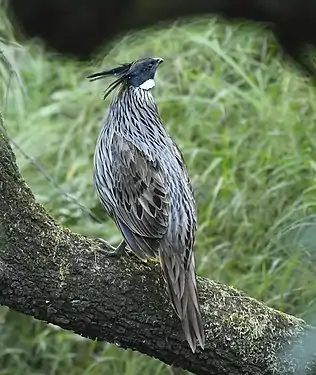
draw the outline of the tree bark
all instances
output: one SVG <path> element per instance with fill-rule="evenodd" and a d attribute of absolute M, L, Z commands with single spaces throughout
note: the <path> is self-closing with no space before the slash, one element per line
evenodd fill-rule
<path fill-rule="evenodd" d="M 200 375 L 213 374 L 249 374 L 253 375 L 270 374 L 295 374 L 313 368 L 314 350 L 307 351 L 316 342 L 315 330 L 299 319 L 274 310 L 232 288 L 210 280 L 198 278 L 198 282 L 207 342 L 205 350 L 192 354 L 183 336 L 181 326 L 169 302 L 158 263 L 152 262 L 144 263 L 129 255 L 124 256 L 119 259 L 107 258 L 100 253 L 98 242 L 80 235 L 60 226 L 35 199 L 32 193 L 20 175 L 13 152 L 4 133 L 0 131 L 0 303 L 16 310 L 75 332 L 89 338 L 108 341 L 124 348 L 130 348 Z"/>

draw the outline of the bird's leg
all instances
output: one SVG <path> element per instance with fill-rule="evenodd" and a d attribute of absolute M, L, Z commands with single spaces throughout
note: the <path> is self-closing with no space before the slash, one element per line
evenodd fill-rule
<path fill-rule="evenodd" d="M 111 257 L 120 257 L 125 252 L 126 246 L 126 242 L 123 240 L 116 248 L 112 246 L 106 241 L 100 238 L 98 238 L 103 244 L 104 246 L 101 250 L 100 248 L 100 252 L 106 256 Z"/>

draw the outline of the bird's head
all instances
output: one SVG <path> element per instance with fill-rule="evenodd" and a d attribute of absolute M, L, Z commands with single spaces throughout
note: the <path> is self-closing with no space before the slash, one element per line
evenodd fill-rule
<path fill-rule="evenodd" d="M 145 90 L 149 90 L 155 86 L 155 82 L 154 79 L 156 71 L 159 65 L 163 62 L 163 58 L 144 58 L 135 61 L 131 63 L 123 64 L 116 68 L 110 70 L 104 71 L 87 76 L 92 81 L 100 79 L 107 77 L 114 76 L 118 77 L 118 79 L 111 83 L 111 84 L 106 91 L 104 97 L 105 98 L 121 83 L 128 87 L 131 86 Z"/>

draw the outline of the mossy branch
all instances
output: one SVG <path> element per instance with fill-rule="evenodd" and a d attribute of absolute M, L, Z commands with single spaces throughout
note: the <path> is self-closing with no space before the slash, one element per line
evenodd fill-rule
<path fill-rule="evenodd" d="M 276 311 L 232 288 L 206 279 L 198 279 L 207 343 L 205 350 L 192 354 L 183 336 L 181 326 L 169 303 L 159 265 L 151 262 L 146 264 L 127 254 L 120 259 L 108 259 L 98 252 L 98 243 L 60 226 L 35 199 L 32 193 L 20 175 L 13 152 L 4 134 L 0 134 L 0 303 L 16 310 L 75 332 L 86 337 L 115 343 L 124 348 L 130 348 L 201 375 L 212 374 L 293 374 L 310 369 L 313 365 L 313 352 L 306 351 L 315 340 L 315 330 L 300 319 Z"/>

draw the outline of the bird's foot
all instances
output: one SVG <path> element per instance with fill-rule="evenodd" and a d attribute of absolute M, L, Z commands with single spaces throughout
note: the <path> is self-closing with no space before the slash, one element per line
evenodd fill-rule
<path fill-rule="evenodd" d="M 101 253 L 108 257 L 118 257 L 122 256 L 125 251 L 126 245 L 125 241 L 122 241 L 119 245 L 119 246 L 115 248 L 106 241 L 101 238 L 98 238 L 98 239 L 103 245 L 103 246 L 100 250 Z"/>

